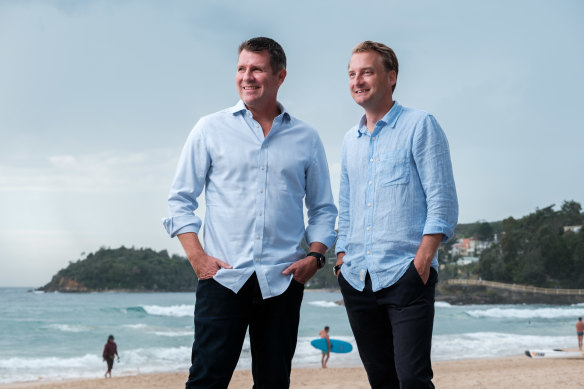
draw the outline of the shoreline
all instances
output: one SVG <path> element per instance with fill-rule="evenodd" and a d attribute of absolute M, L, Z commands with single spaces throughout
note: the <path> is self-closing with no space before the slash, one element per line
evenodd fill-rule
<path fill-rule="evenodd" d="M 433 363 L 434 375 L 433 382 L 437 388 L 460 389 L 472 387 L 481 388 L 496 386 L 500 389 L 527 386 L 531 389 L 544 388 L 578 387 L 584 379 L 581 374 L 584 364 L 583 360 L 557 359 L 533 359 L 520 355 L 510 357 L 438 361 Z M 98 378 L 39 382 L 41 381 L 4 384 L 0 384 L 0 389 L 108 389 L 112 387 L 123 389 L 150 389 L 183 388 L 188 372 L 146 373 L 142 374 L 116 377 L 114 369 L 114 377 L 110 379 Z M 347 387 L 358 389 L 368 389 L 369 386 L 364 368 L 360 367 L 331 367 L 326 369 L 305 367 L 293 368 L 291 376 L 291 389 L 309 388 L 332 389 Z M 253 383 L 250 370 L 235 370 L 228 389 L 237 389 L 250 388 Z"/>

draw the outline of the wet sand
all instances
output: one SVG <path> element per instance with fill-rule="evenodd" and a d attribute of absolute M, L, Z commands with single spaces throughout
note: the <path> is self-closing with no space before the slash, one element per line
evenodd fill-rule
<path fill-rule="evenodd" d="M 513 357 L 435 362 L 434 367 L 435 377 L 433 381 L 436 388 L 453 389 L 494 389 L 516 388 L 525 387 L 532 389 L 584 388 L 584 360 L 553 359 L 547 360 L 543 359 L 537 360 L 522 356 Z M 31 388 L 50 389 L 157 389 L 184 388 L 186 373 L 176 373 L 144 374 L 135 376 L 115 377 L 111 379 L 93 379 L 50 382 L 41 382 L 0 385 L 1 389 Z M 291 377 L 291 389 L 313 388 L 318 389 L 369 389 L 365 370 L 361 367 L 335 368 L 326 369 L 300 368 L 293 369 Z M 248 389 L 252 387 L 251 371 L 235 371 L 229 389 Z"/>

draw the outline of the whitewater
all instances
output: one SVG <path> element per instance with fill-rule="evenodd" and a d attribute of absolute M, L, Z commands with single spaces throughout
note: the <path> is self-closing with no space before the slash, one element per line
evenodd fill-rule
<path fill-rule="evenodd" d="M 102 377 L 106 367 L 100 355 L 109 334 L 115 335 L 121 359 L 114 367 L 114 375 L 130 375 L 142 373 L 180 371 L 188 372 L 193 333 L 194 293 L 91 293 L 87 294 L 35 293 L 28 288 L 0 288 L 0 349 L 4 357 L 0 360 L 0 384 L 24 381 L 39 381 Z M 478 305 L 456 306 L 437 301 L 432 354 L 433 360 L 484 358 L 519 355 L 527 348 L 540 349 L 573 347 L 577 346 L 574 325 L 577 317 L 584 316 L 584 304 L 565 306 L 537 305 Z M 339 292 L 306 291 L 303 301 L 297 349 L 293 362 L 294 367 L 318 367 L 321 353 L 308 344 L 326 324 L 331 327 L 331 337 L 347 341 L 355 345 L 344 307 L 337 303 L 343 299 Z M 330 367 L 357 366 L 361 363 L 355 350 L 348 354 L 333 354 L 329 363 Z M 251 365 L 249 339 L 245 340 L 237 369 L 249 369 Z"/>

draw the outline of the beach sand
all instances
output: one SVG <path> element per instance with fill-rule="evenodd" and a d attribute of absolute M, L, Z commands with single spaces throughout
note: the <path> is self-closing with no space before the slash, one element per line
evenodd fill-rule
<path fill-rule="evenodd" d="M 525 387 L 531 389 L 584 388 L 584 360 L 552 359 L 548 360 L 542 359 L 536 360 L 523 356 L 500 358 L 436 362 L 433 364 L 435 376 L 433 381 L 437 389 L 469 389 L 493 388 L 500 389 Z M 111 379 L 94 379 L 39 383 L 29 383 L 0 385 L 2 389 L 30 388 L 49 389 L 155 389 L 183 388 L 187 373 L 163 373 L 161 374 L 144 374 L 136 376 L 115 377 Z M 318 389 L 369 389 L 365 371 L 362 367 L 320 369 L 302 368 L 293 369 L 291 377 L 291 389 L 313 388 Z M 251 371 L 236 371 L 228 389 L 248 389 L 252 387 Z"/>

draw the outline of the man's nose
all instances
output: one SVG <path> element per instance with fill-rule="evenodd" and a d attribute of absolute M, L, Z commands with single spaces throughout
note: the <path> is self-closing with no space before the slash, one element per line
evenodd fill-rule
<path fill-rule="evenodd" d="M 253 73 L 251 70 L 246 70 L 244 73 L 243 78 L 244 81 L 250 80 L 254 80 Z"/>

